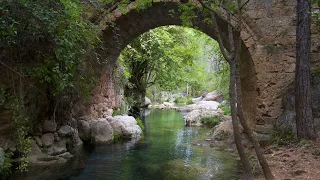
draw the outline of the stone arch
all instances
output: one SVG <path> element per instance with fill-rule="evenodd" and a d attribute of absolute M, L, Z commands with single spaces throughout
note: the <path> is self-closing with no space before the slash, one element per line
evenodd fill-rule
<path fill-rule="evenodd" d="M 106 55 L 107 64 L 99 68 L 101 71 L 100 86 L 95 90 L 101 98 L 97 99 L 108 101 L 104 98 L 109 91 L 106 79 L 106 68 L 108 72 L 112 72 L 116 64 L 116 62 L 122 50 L 135 38 L 151 29 L 167 25 L 181 25 L 178 12 L 178 2 L 169 1 L 165 2 L 161 1 L 159 2 L 154 2 L 152 6 L 140 11 L 136 11 L 134 7 L 129 5 L 129 12 L 122 14 L 120 10 L 116 9 L 109 15 L 101 20 L 100 24 L 103 30 L 102 36 L 103 38 L 105 50 L 104 54 Z M 248 47 L 252 47 L 255 46 L 254 37 L 252 31 L 246 30 L 240 35 L 243 41 L 241 56 L 241 66 L 243 98 L 245 112 L 251 122 L 255 121 L 256 113 L 257 98 L 255 68 Z M 216 35 L 214 33 L 212 25 L 203 22 L 203 19 L 200 14 L 193 22 L 194 26 L 214 39 L 216 39 Z M 228 50 L 227 31 L 227 23 L 218 18 L 218 25 L 221 30 L 223 39 Z M 172 9 L 176 13 L 172 16 Z M 111 21 L 113 25 L 109 25 Z"/>

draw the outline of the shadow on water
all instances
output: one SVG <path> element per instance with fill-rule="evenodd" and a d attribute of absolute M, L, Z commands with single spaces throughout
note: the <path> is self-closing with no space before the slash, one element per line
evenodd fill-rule
<path fill-rule="evenodd" d="M 123 141 L 116 144 L 97 146 L 93 147 L 89 146 L 85 148 L 86 150 L 81 157 L 75 158 L 63 166 L 53 166 L 34 169 L 30 168 L 29 172 L 25 174 L 23 179 L 31 180 L 56 180 L 104 180 L 108 179 L 113 180 L 122 180 L 130 179 L 135 180 L 160 179 L 211 179 L 222 180 L 235 179 L 237 171 L 237 165 L 236 161 L 230 154 L 223 152 L 214 150 L 213 148 L 207 147 L 194 146 L 193 142 L 206 136 L 208 129 L 204 128 L 190 127 L 185 127 L 182 115 L 172 110 L 152 110 L 145 120 L 146 131 L 143 137 L 129 141 Z"/>

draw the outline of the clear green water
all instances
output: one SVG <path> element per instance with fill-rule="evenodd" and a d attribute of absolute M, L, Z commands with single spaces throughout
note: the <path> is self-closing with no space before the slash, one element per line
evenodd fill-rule
<path fill-rule="evenodd" d="M 180 113 L 170 110 L 152 110 L 149 116 L 147 116 L 145 121 L 146 131 L 144 137 L 135 140 L 109 145 L 95 147 L 87 156 L 78 161 L 74 160 L 63 167 L 51 168 L 40 178 L 39 174 L 41 170 L 28 172 L 30 178 L 35 173 L 32 179 L 90 180 L 140 180 L 175 179 L 179 180 L 206 179 L 224 180 L 235 179 L 237 168 L 236 160 L 227 153 L 215 150 L 209 147 L 203 147 L 192 145 L 196 140 L 205 137 L 209 129 L 192 127 L 184 127 L 184 122 Z"/>

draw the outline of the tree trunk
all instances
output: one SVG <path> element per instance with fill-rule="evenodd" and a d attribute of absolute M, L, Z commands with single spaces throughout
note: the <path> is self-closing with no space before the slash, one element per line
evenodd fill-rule
<path fill-rule="evenodd" d="M 259 144 L 255 137 L 254 138 L 253 132 L 244 116 L 242 102 L 241 82 L 240 71 L 240 59 L 241 45 L 240 32 L 235 32 L 238 33 L 234 36 L 236 37 L 235 44 L 235 51 L 236 49 L 235 58 L 236 63 L 235 67 L 236 71 L 235 75 L 236 83 L 236 87 L 237 101 L 236 99 L 237 106 L 238 116 L 242 125 L 244 129 L 244 131 L 250 141 L 253 145 L 259 162 L 263 170 L 265 178 L 268 180 L 271 180 L 275 178 L 272 174 L 268 164 L 262 152 Z"/>
<path fill-rule="evenodd" d="M 243 167 L 244 171 L 244 179 L 249 180 L 253 179 L 253 176 L 251 167 L 247 157 L 245 153 L 245 151 L 241 141 L 241 136 L 239 128 L 239 123 L 237 115 L 236 98 L 236 90 L 235 83 L 236 85 L 235 72 L 236 74 L 235 62 L 232 60 L 230 63 L 230 84 L 229 88 L 230 104 L 231 110 L 232 122 L 234 134 L 234 138 L 238 153 L 240 157 L 241 163 Z"/>
<path fill-rule="evenodd" d="M 311 4 L 311 0 L 297 0 L 297 13 L 296 46 L 296 68 L 295 91 L 295 98 L 296 120 L 297 134 L 298 138 L 311 139 L 315 139 L 315 131 L 313 122 L 312 109 L 312 105 L 310 87 L 310 53 L 311 43 L 310 20 Z"/>

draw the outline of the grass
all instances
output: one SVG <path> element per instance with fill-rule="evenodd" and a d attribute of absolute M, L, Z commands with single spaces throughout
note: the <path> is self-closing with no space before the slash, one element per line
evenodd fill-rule
<path fill-rule="evenodd" d="M 200 118 L 200 121 L 204 124 L 211 127 L 214 127 L 220 123 L 220 118 L 218 116 L 214 115 L 212 116 L 205 116 Z"/>
<path fill-rule="evenodd" d="M 186 105 L 190 104 L 193 104 L 192 97 L 180 97 L 174 100 L 174 102 L 178 104 L 188 104 Z"/>
<path fill-rule="evenodd" d="M 113 142 L 116 143 L 121 139 L 121 136 L 118 132 L 114 132 L 113 137 L 114 135 Z"/>
<path fill-rule="evenodd" d="M 219 107 L 223 112 L 224 115 L 231 115 L 231 109 L 229 105 L 227 104 L 225 105 L 219 105 Z"/>
<path fill-rule="evenodd" d="M 142 130 L 143 132 L 145 129 L 144 125 L 141 119 L 140 118 L 136 118 L 137 124 Z"/>

